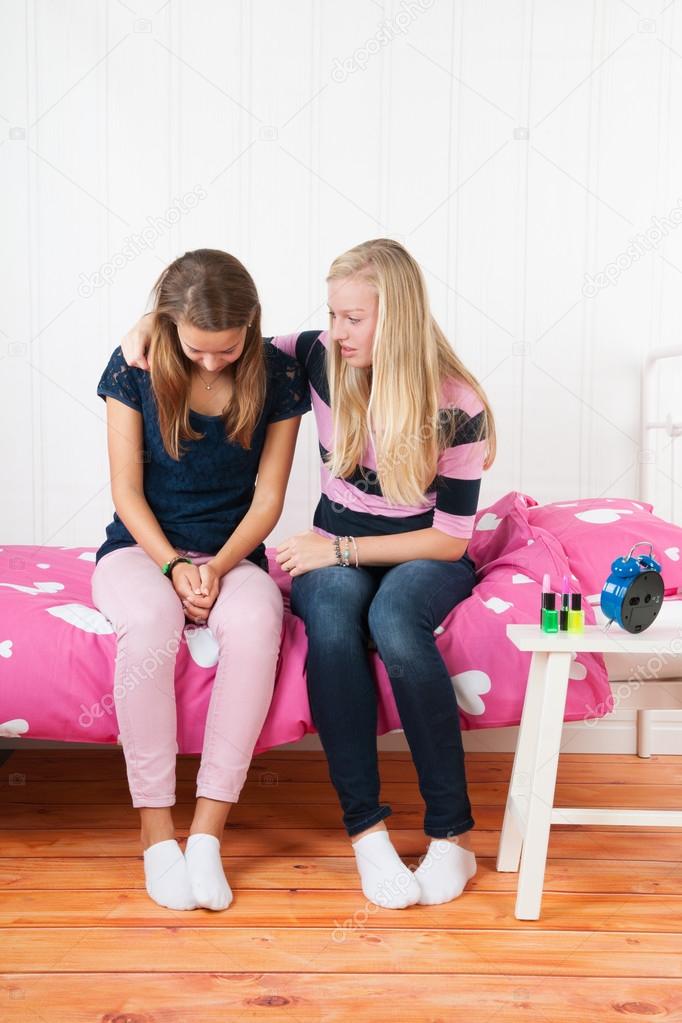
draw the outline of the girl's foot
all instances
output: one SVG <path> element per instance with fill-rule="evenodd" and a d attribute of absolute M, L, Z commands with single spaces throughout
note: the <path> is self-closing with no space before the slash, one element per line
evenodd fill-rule
<path fill-rule="evenodd" d="M 186 863 L 181 849 L 175 839 L 168 839 L 156 843 L 145 849 L 143 853 L 146 890 L 152 899 L 160 905 L 176 910 L 188 910 L 197 908 L 198 904 L 193 894 Z"/>
<path fill-rule="evenodd" d="M 403 863 L 391 842 L 387 829 L 383 829 L 367 833 L 352 843 L 364 895 L 370 901 L 383 908 L 400 909 L 419 902 L 420 887 L 412 871 Z"/>
<path fill-rule="evenodd" d="M 433 905 L 451 901 L 461 894 L 467 882 L 475 875 L 477 868 L 475 854 L 471 850 L 456 842 L 445 839 L 432 838 L 429 848 L 421 863 L 414 873 L 421 889 L 420 904 Z"/>
<path fill-rule="evenodd" d="M 185 857 L 192 891 L 197 902 L 202 907 L 213 910 L 224 910 L 231 904 L 233 895 L 222 866 L 219 840 L 215 835 L 200 833 L 189 834 L 186 846 Z"/>

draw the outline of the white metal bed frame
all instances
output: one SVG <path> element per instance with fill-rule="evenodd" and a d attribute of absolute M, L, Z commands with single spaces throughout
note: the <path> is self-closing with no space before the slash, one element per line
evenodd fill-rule
<path fill-rule="evenodd" d="M 654 432 L 663 431 L 671 440 L 672 446 L 677 437 L 682 436 L 682 422 L 673 421 L 672 413 L 668 413 L 664 419 L 654 418 L 658 413 L 656 394 L 657 372 L 665 360 L 682 358 L 682 346 L 662 346 L 651 350 L 646 357 L 642 371 L 641 390 L 639 471 L 638 487 L 640 500 L 655 505 L 655 488 L 656 464 L 655 451 L 649 448 L 649 439 Z M 678 706 L 682 708 L 682 679 L 665 679 L 660 683 L 650 682 L 639 688 L 633 698 L 628 701 L 628 706 L 637 710 L 637 754 L 643 758 L 651 757 L 654 714 L 657 709 L 671 710 L 671 696 L 675 698 Z"/>

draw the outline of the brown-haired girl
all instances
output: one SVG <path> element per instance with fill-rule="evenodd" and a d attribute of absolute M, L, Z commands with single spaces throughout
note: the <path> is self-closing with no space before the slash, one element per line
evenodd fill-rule
<path fill-rule="evenodd" d="M 263 542 L 280 518 L 301 415 L 311 407 L 305 381 L 294 359 L 261 341 L 259 298 L 252 278 L 236 258 L 219 250 L 202 249 L 186 253 L 164 270 L 155 285 L 148 373 L 126 365 L 120 347 L 113 352 L 96 391 L 106 401 L 112 494 L 116 510 L 97 555 L 92 584 L 93 602 L 114 625 L 117 639 L 114 697 L 133 805 L 140 810 L 146 890 L 154 901 L 173 909 L 226 909 L 233 897 L 221 865 L 220 842 L 228 812 L 240 796 L 255 744 L 271 702 L 282 629 L 283 605 L 280 590 L 269 575 Z M 171 809 L 175 802 L 176 722 L 174 668 L 186 618 L 196 625 L 208 625 L 218 645 L 219 657 L 208 709 L 194 815 L 184 855 L 175 838 Z M 138 670 L 153 652 L 156 666 L 150 674 Z"/>

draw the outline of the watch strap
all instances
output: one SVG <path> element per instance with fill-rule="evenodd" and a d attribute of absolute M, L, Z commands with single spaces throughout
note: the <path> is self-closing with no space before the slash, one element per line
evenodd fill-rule
<path fill-rule="evenodd" d="M 172 573 L 173 569 L 178 563 L 183 562 L 193 564 L 192 559 L 179 555 L 164 564 L 161 568 L 161 570 L 169 579 L 172 578 Z"/>

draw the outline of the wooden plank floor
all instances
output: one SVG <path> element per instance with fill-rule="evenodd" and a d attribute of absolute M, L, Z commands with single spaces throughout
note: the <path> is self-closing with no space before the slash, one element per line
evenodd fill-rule
<path fill-rule="evenodd" d="M 473 1019 L 478 1023 L 532 1020 L 558 1022 L 682 1020 L 682 834 L 677 830 L 561 826 L 552 829 L 542 917 L 535 923 L 514 918 L 515 875 L 497 873 L 494 866 L 512 755 L 468 753 L 468 777 L 477 826 L 472 836 L 479 861 L 479 873 L 459 899 L 442 906 L 386 911 L 364 901 L 322 752 L 276 751 L 255 758 L 240 802 L 231 814 L 223 846 L 224 865 L 236 898 L 227 912 L 172 912 L 153 904 L 144 891 L 137 811 L 131 807 L 121 750 L 28 750 L 17 750 L 0 768 L 0 1022 L 11 1023 L 220 1023 L 234 1019 L 302 1022 L 383 1020 L 392 1016 L 401 1023 Z M 565 805 L 681 807 L 682 757 L 564 755 L 560 764 L 556 801 Z M 395 810 L 387 822 L 397 850 L 413 866 L 427 847 L 421 827 L 422 807 L 412 763 L 407 753 L 381 753 L 382 796 Z M 186 836 L 192 814 L 198 757 L 179 757 L 176 819 L 179 840 Z"/>

